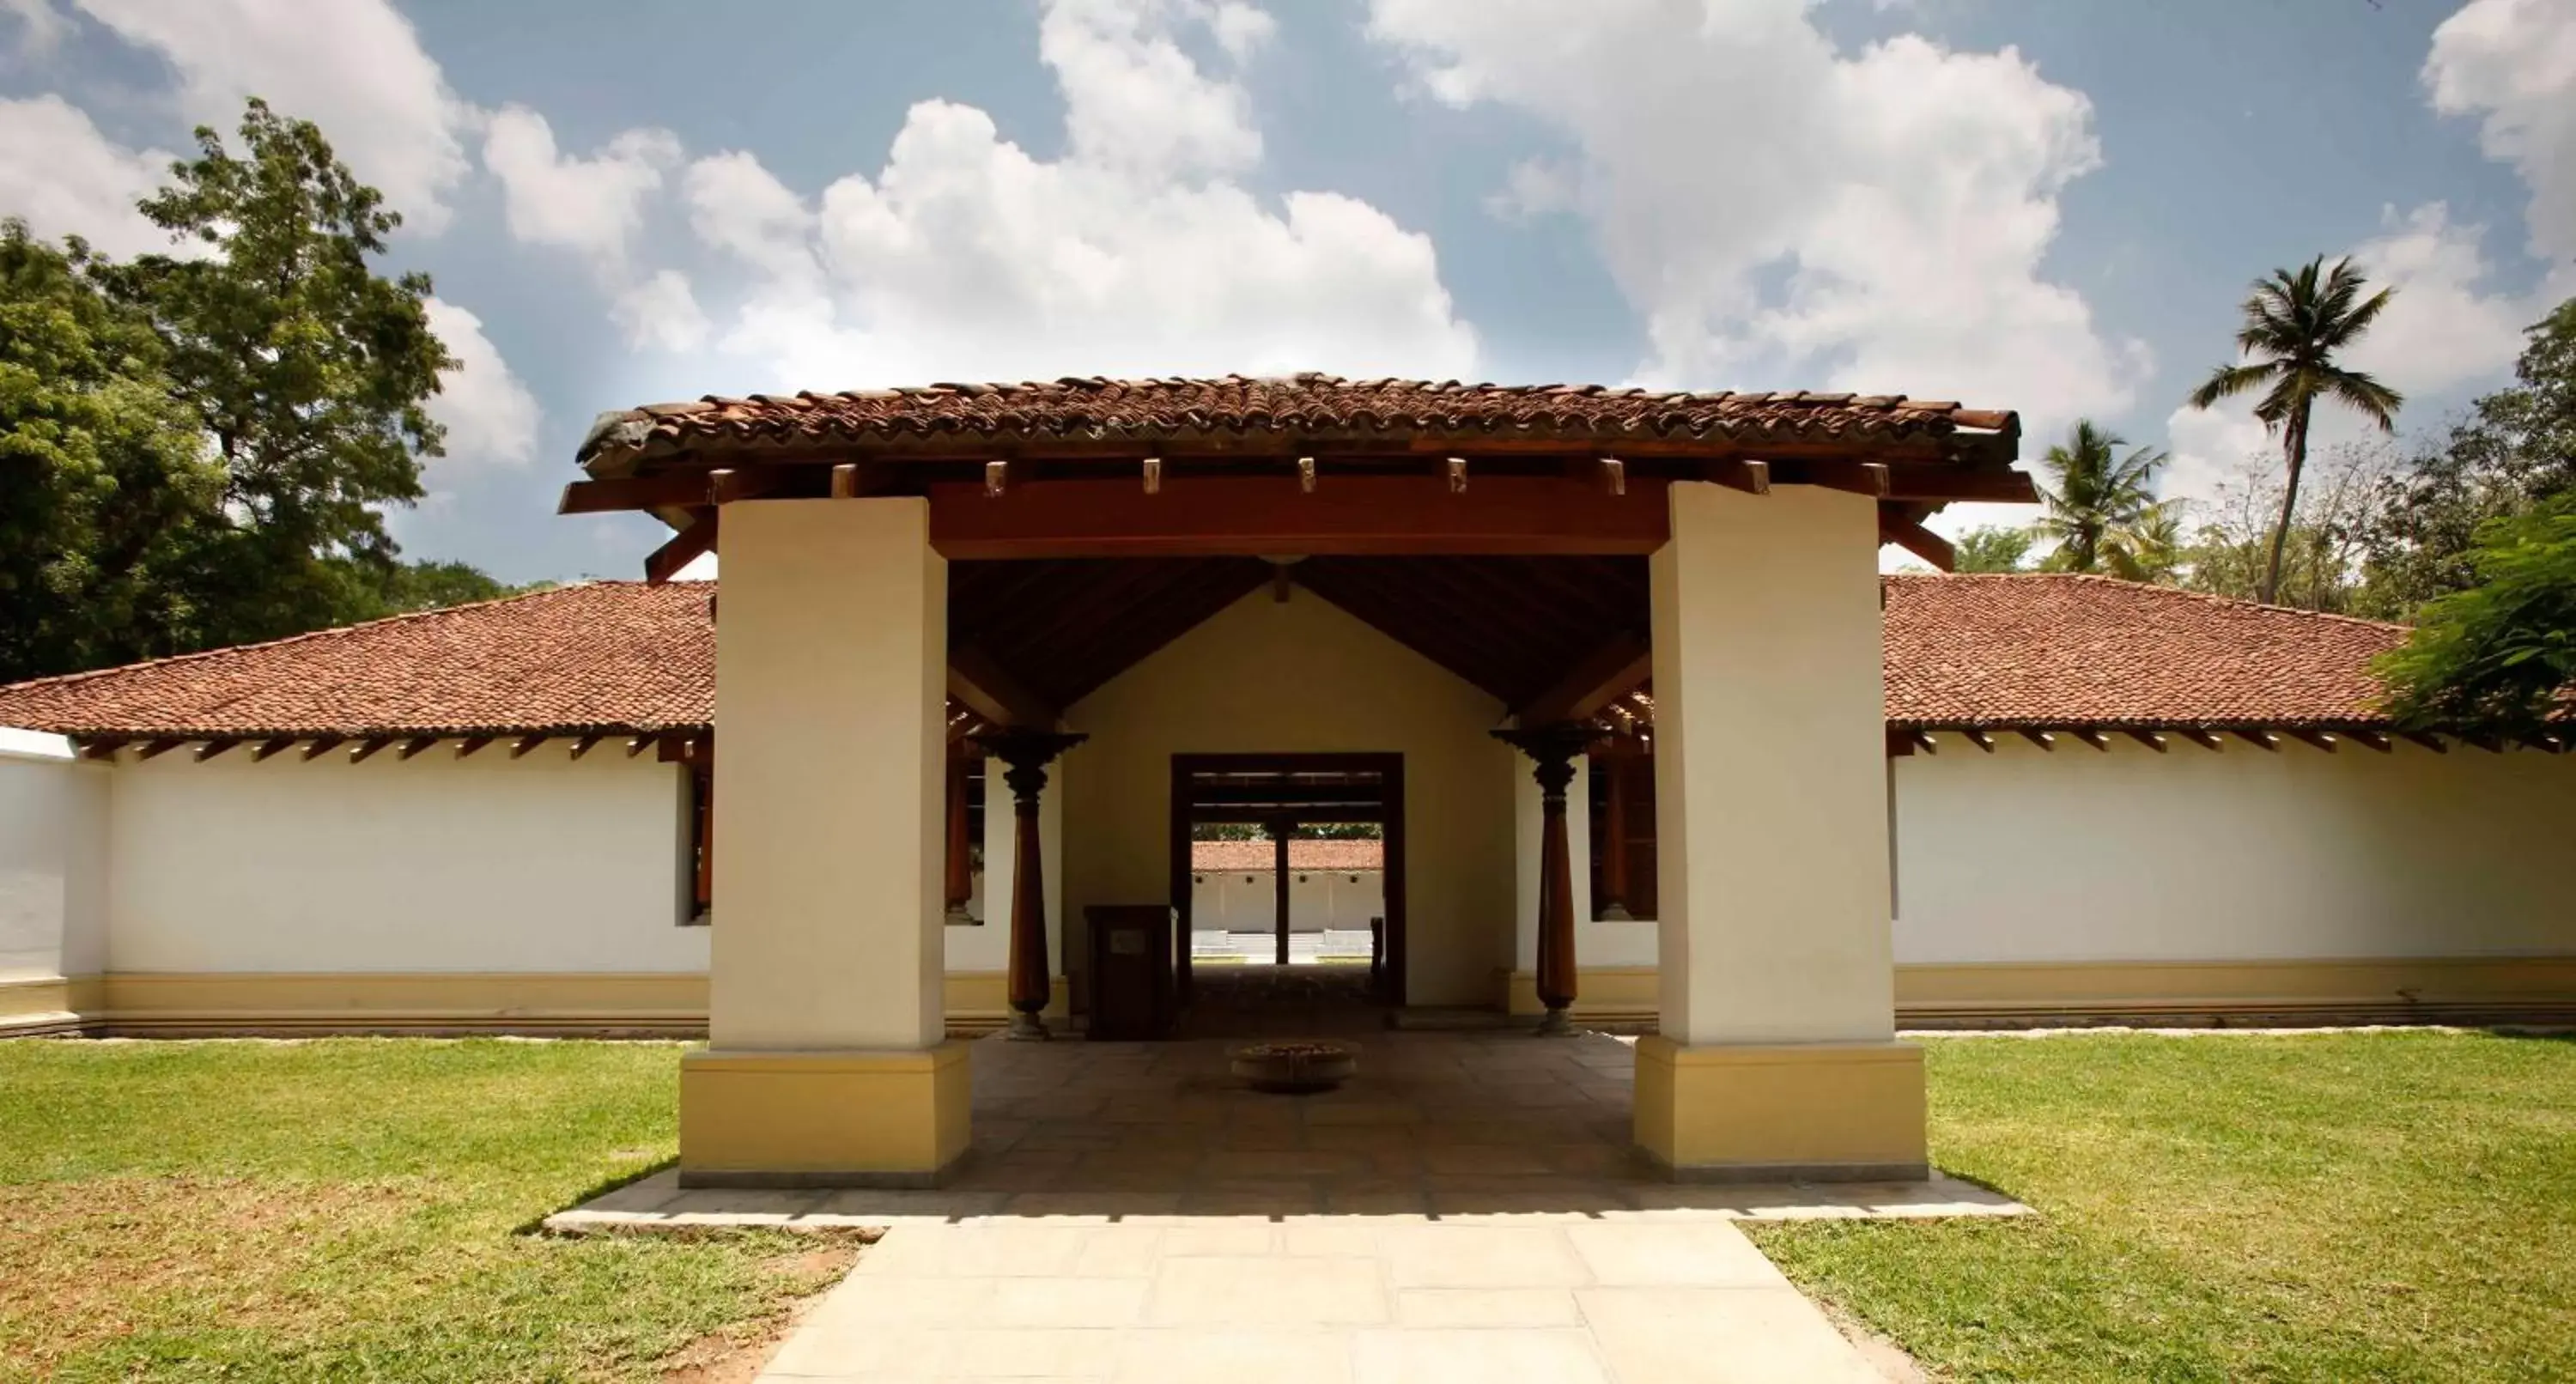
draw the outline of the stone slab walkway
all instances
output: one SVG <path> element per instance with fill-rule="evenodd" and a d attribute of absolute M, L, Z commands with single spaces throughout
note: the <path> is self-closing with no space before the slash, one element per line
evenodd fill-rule
<path fill-rule="evenodd" d="M 1884 1377 L 1728 1222 L 1713 1219 L 1617 1221 L 1553 1218 L 1456 1223 L 1397 1215 L 1285 1219 L 1209 1217 L 1086 1222 L 1038 1219 L 900 1225 L 866 1253 L 856 1270 L 801 1323 L 760 1376 L 761 1381 L 941 1381 L 1040 1379 L 1128 1384 L 1442 1384 L 1662 1384 L 1663 1380 L 1712 1384 L 1884 1384 Z"/>

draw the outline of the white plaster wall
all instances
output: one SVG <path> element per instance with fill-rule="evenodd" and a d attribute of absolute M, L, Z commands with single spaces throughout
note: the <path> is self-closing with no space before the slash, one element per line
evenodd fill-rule
<path fill-rule="evenodd" d="M 1654 919 L 1608 922 L 1593 919 L 1590 860 L 1589 759 L 1577 758 L 1575 777 L 1568 789 L 1568 839 L 1573 878 L 1577 968 L 1653 966 L 1657 955 L 1657 923 Z M 1515 762 L 1516 921 L 1514 966 L 1523 971 L 1535 971 L 1543 815 L 1543 797 L 1526 758 Z"/>
<path fill-rule="evenodd" d="M 2400 741 L 2387 756 L 2348 743 L 2331 754 L 2288 740 L 2274 753 L 2236 742 L 2215 753 L 2175 737 L 2165 755 L 2116 737 L 2105 754 L 2062 736 L 2052 752 L 2006 736 L 1989 756 L 1957 736 L 1938 736 L 1939 753 L 1896 759 L 1897 955 L 1899 962 L 2256 960 L 2576 953 L 2576 899 L 2567 873 L 2576 856 L 2576 757 L 2458 747 L 2440 755 Z"/>
<path fill-rule="evenodd" d="M 91 975 L 102 970 L 110 769 L 79 760 L 72 745 L 60 736 L 0 727 L 0 981 Z"/>
<path fill-rule="evenodd" d="M 1007 972 L 1011 900 L 1016 878 L 1016 816 L 1013 796 L 1001 777 L 1006 767 L 998 760 L 986 760 L 987 799 L 983 816 L 983 867 L 968 909 L 984 921 L 979 925 L 944 927 L 944 959 L 947 972 Z M 1056 975 L 1068 974 L 1064 951 L 1062 794 L 1053 774 L 1039 798 L 1039 831 L 1051 965 Z"/>
<path fill-rule="evenodd" d="M 1066 775 L 1066 904 L 1073 919 L 1089 904 L 1162 901 L 1169 892 L 1169 756 L 1185 752 L 1399 752 L 1405 755 L 1410 1001 L 1419 1004 L 1474 1004 L 1490 1000 L 1492 971 L 1511 958 L 1512 751 L 1488 736 L 1505 712 L 1501 704 L 1315 595 L 1300 588 L 1286 604 L 1258 591 L 1144 660 L 1066 712 L 1068 725 L 1094 738 L 1068 755 Z"/>
<path fill-rule="evenodd" d="M 407 762 L 388 751 L 353 766 L 338 752 L 307 762 L 295 751 L 254 764 L 245 748 L 200 764 L 184 751 L 113 769 L 106 968 L 121 972 L 685 972 L 706 969 L 710 928 L 678 926 L 684 907 L 685 770 L 603 746 L 576 763 L 559 740 L 514 761 L 498 743 L 461 762 L 444 743 Z"/>

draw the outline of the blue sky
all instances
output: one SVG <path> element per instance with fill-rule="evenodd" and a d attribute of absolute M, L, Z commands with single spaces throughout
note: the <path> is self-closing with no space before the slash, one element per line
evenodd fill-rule
<path fill-rule="evenodd" d="M 2576 0 L 2172 0 L 2148 6 L 2025 0 L 948 0 L 524 3 L 511 0 L 0 0 L 0 210 L 128 254 L 153 244 L 130 207 L 201 120 L 229 127 L 248 93 L 310 119 L 410 217 L 395 258 L 436 277 L 436 321 L 462 363 L 439 404 L 451 447 L 426 470 L 431 499 L 393 521 L 412 555 L 468 559 L 510 580 L 634 574 L 658 527 L 632 516 L 554 519 L 551 504 L 592 415 L 647 400 L 970 378 L 1281 370 L 1907 393 L 2020 409 L 2037 450 L 2080 415 L 2175 453 L 2172 492 L 2204 498 L 2264 442 L 2243 412 L 2190 413 L 2180 399 L 2227 351 L 2245 281 L 2274 265 L 2350 252 L 2400 297 L 2360 360 L 2409 394 L 2405 425 L 2426 430 L 2508 375 L 2521 327 L 2576 288 Z M 2014 513 L 1960 511 L 1947 527 Z"/>

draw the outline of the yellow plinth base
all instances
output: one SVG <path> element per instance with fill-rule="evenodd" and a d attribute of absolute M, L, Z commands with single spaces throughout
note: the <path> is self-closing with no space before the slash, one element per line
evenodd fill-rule
<path fill-rule="evenodd" d="M 1920 1049 L 1897 1043 L 1683 1046 L 1659 1035 L 1641 1038 L 1636 1047 L 1634 1126 L 1638 1147 L 1677 1178 L 1717 1180 L 1819 1179 L 1888 1180 L 1919 1178 L 1926 1173 L 1926 1097 Z"/>
<path fill-rule="evenodd" d="M 970 1044 L 951 1041 L 927 1050 L 895 1052 L 695 1052 L 683 1056 L 681 1076 L 681 1186 L 932 1186 L 965 1151 L 969 1140 Z"/>

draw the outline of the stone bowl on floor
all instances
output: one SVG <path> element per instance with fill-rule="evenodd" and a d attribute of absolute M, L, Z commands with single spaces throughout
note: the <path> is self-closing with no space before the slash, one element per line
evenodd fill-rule
<path fill-rule="evenodd" d="M 1311 1093 L 1334 1088 L 1356 1073 L 1357 1049 L 1347 1044 L 1313 1040 L 1284 1040 L 1253 1044 L 1232 1051 L 1231 1071 L 1255 1090 L 1278 1093 Z"/>

